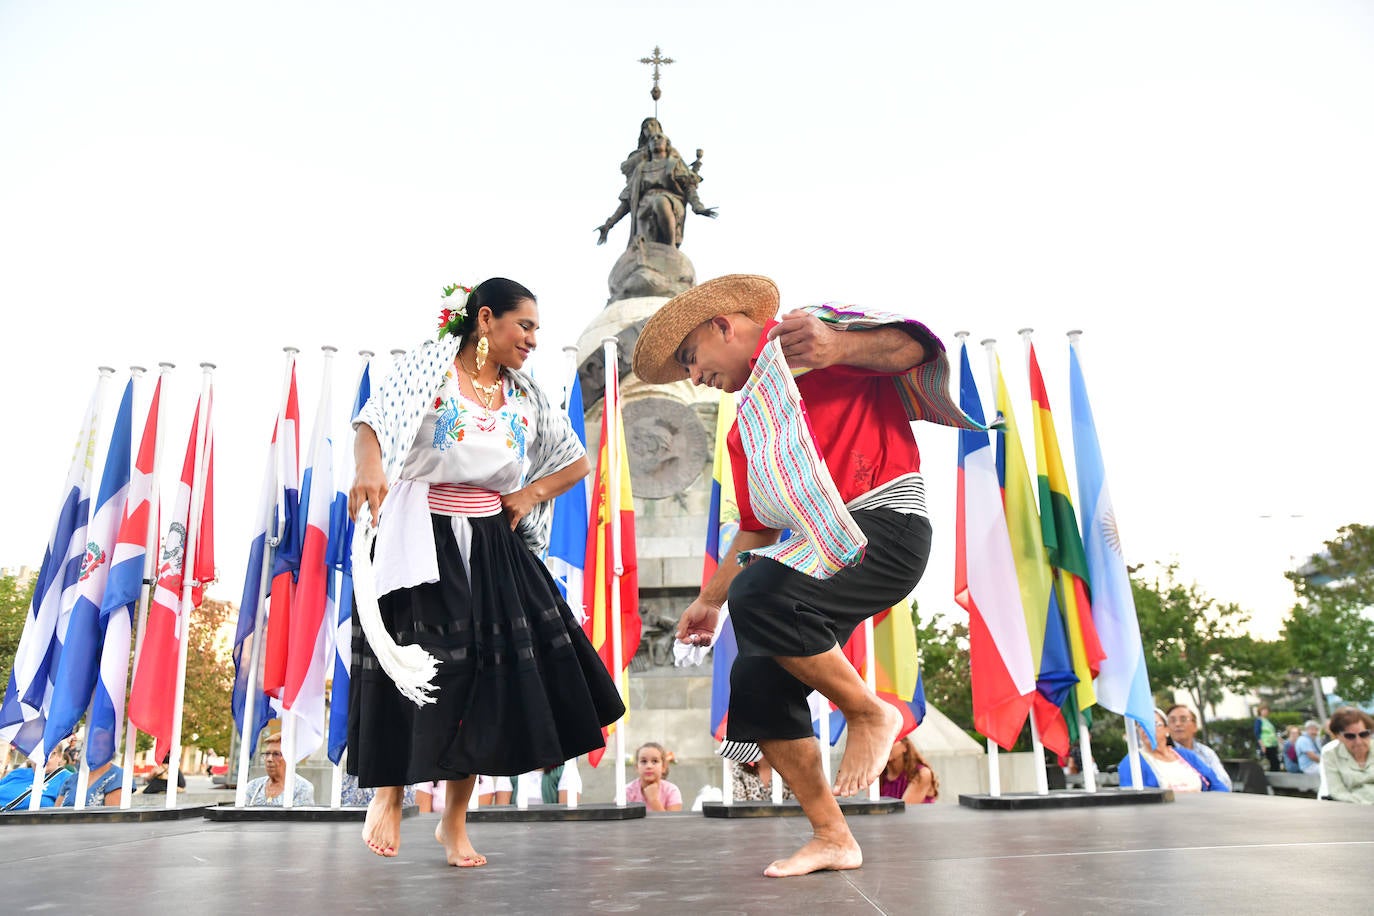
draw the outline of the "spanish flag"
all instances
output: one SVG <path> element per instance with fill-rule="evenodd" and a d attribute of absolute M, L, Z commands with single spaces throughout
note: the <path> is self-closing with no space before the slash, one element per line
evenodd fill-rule
<path fill-rule="evenodd" d="M 641 620 L 638 609 L 638 587 L 634 516 L 630 475 L 618 393 L 608 391 L 607 403 L 616 405 L 615 409 L 603 412 L 598 460 L 590 510 L 584 581 L 584 603 L 588 616 L 583 625 L 586 634 L 619 687 L 622 698 L 628 702 L 627 668 L 639 645 L 641 633 Z M 612 614 L 618 593 L 621 628 L 620 671 L 615 670 Z M 617 442 L 618 469 L 614 501 L 607 445 L 612 441 Z M 596 767 L 604 753 L 604 748 L 589 754 L 589 762 Z M 616 553 L 617 539 L 619 548 L 619 589 L 616 593 L 617 560 Z M 616 387 L 615 375 L 608 375 L 608 389 Z M 613 726 L 602 730 L 609 736 Z"/>

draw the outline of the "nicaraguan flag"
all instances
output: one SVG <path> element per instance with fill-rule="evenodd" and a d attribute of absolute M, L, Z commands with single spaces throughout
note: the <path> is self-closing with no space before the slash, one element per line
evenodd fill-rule
<path fill-rule="evenodd" d="M 586 485 L 579 484 L 557 497 L 553 506 L 552 528 L 546 565 L 579 623 L 585 621 L 587 615 L 584 603 L 584 575 L 589 518 Z M 575 372 L 568 395 L 567 414 L 575 432 L 584 447 L 586 442 L 581 386 Z"/>
<path fill-rule="evenodd" d="M 1082 509 L 1082 536 L 1089 576 L 1093 586 L 1092 614 L 1105 655 L 1096 680 L 1098 704 L 1138 722 L 1153 741 L 1154 706 L 1131 585 L 1108 486 L 1102 455 L 1076 347 L 1070 344 L 1070 392 L 1073 440 L 1079 498 Z"/>
<path fill-rule="evenodd" d="M 133 379 L 127 384 L 117 412 L 101 478 L 93 517 L 88 527 L 85 556 L 55 678 L 52 698 L 44 734 L 44 747 L 52 747 L 72 733 L 81 717 L 88 711 L 98 674 L 104 629 L 101 624 L 101 606 L 110 568 L 110 559 L 116 543 L 129 489 L 132 441 Z"/>
<path fill-rule="evenodd" d="M 103 372 L 89 403 L 76 442 L 64 490 L 64 498 L 47 545 L 3 700 L 0 704 L 0 741 L 13 744 L 41 766 L 47 755 L 43 739 L 55 671 L 59 658 L 65 625 L 76 598 L 76 591 L 86 554 L 86 531 L 89 514 L 89 498 L 102 395 L 107 377 Z"/>

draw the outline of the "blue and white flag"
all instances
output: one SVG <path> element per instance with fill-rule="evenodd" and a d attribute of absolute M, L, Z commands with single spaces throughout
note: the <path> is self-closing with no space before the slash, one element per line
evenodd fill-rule
<path fill-rule="evenodd" d="M 348 497 L 346 488 L 353 477 L 351 449 L 344 449 L 339 457 L 340 472 L 331 514 L 331 527 L 329 539 L 329 564 L 340 576 L 335 612 L 328 618 L 335 621 L 334 644 L 334 667 L 331 686 L 327 746 L 328 757 L 337 765 L 341 760 L 347 744 L 347 721 L 349 704 L 353 586 L 351 559 L 354 524 L 347 514 Z M 365 363 L 350 414 L 350 420 L 356 418 L 370 397 L 370 369 Z M 335 600 L 332 574 L 330 600 Z"/>
<path fill-rule="evenodd" d="M 231 704 L 235 725 L 242 739 L 248 743 L 250 754 L 255 754 L 257 741 L 262 728 L 273 715 L 268 696 L 260 689 L 262 671 L 260 663 L 254 687 L 253 722 L 245 732 L 244 715 L 249 686 L 248 682 L 251 657 L 245 653 L 255 650 L 257 620 L 264 593 L 263 584 L 264 566 L 273 560 L 268 543 L 268 533 L 274 521 L 278 488 L 276 478 L 277 438 L 278 427 L 274 425 L 273 439 L 269 447 L 263 485 L 255 518 L 255 527 L 250 549 L 232 652 L 235 674 L 231 697 Z"/>
<path fill-rule="evenodd" d="M 90 705 L 98 674 L 104 631 L 101 619 L 101 605 L 129 490 L 132 456 L 133 379 L 127 384 L 117 412 L 98 492 L 94 514 L 88 527 L 85 555 L 76 591 L 76 597 L 66 630 L 60 659 L 55 672 L 53 692 L 43 738 L 44 745 L 50 748 L 71 734 Z"/>
<path fill-rule="evenodd" d="M 585 620 L 587 615 L 584 605 L 584 575 L 589 513 L 586 486 L 576 485 L 555 499 L 553 507 L 552 528 L 546 565 L 579 622 Z M 585 446 L 586 440 L 580 384 L 575 373 L 570 386 L 567 408 L 568 417 L 579 440 Z"/>
<path fill-rule="evenodd" d="M 0 742 L 10 742 L 41 766 L 47 755 L 43 737 L 52 691 L 52 679 L 58 665 L 62 642 L 86 555 L 86 532 L 101 400 L 107 376 L 103 371 L 90 401 L 78 435 L 64 491 L 64 497 L 41 564 L 29 613 L 14 659 L 10 678 L 0 709 Z"/>
<path fill-rule="evenodd" d="M 149 539 L 157 532 L 158 498 L 154 491 L 154 480 L 161 385 L 160 378 L 153 393 L 137 455 L 131 473 L 128 493 L 101 603 L 102 645 L 100 672 L 91 706 L 86 753 L 89 767 L 94 769 L 113 758 L 119 745 L 124 719 L 134 612 L 142 593 L 145 578 L 149 575 L 148 561 Z"/>
<path fill-rule="evenodd" d="M 1084 548 L 1093 589 L 1092 615 L 1105 655 L 1095 682 L 1098 704 L 1138 722 L 1150 737 L 1154 734 L 1154 707 L 1135 605 L 1108 486 L 1101 451 L 1076 347 L 1070 344 L 1070 392 L 1073 439 Z"/>

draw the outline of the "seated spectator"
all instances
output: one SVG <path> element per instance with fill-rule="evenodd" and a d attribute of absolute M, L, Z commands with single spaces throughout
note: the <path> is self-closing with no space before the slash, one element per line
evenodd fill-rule
<path fill-rule="evenodd" d="M 1217 791 L 1225 792 L 1230 791 L 1205 762 L 1191 751 L 1172 745 L 1165 712 L 1156 709 L 1154 748 L 1150 747 L 1149 735 L 1138 725 L 1142 786 L 1165 788 L 1178 792 Z M 1134 784 L 1128 755 L 1118 766 L 1119 786 L 1128 788 Z"/>
<path fill-rule="evenodd" d="M 908 735 L 894 742 L 886 767 L 880 777 L 879 790 L 880 797 L 900 799 L 909 805 L 935 803 L 939 792 L 939 780 L 917 749 Z"/>
<path fill-rule="evenodd" d="M 68 783 L 75 776 L 68 767 L 67 745 L 60 743 L 49 752 L 44 771 L 43 793 L 40 799 L 40 807 L 52 807 L 57 804 L 59 796 L 65 791 Z M 27 810 L 33 785 L 34 771 L 32 767 L 22 767 L 12 771 L 0 781 L 0 810 Z"/>
<path fill-rule="evenodd" d="M 1287 728 L 1281 751 L 1281 757 L 1286 773 L 1299 773 L 1300 769 L 1296 749 L 1296 744 L 1303 731 L 1299 726 L 1293 725 Z"/>
<path fill-rule="evenodd" d="M 472 792 L 477 796 L 479 807 L 494 805 L 509 805 L 511 800 L 511 781 L 509 777 L 494 777 L 478 775 Z M 446 806 L 446 782 L 441 780 L 421 783 L 406 788 L 406 792 L 413 793 L 414 803 L 418 806 L 420 813 L 437 813 L 442 814 Z"/>
<path fill-rule="evenodd" d="M 262 755 L 267 775 L 251 780 L 246 788 L 245 806 L 284 806 L 286 764 L 281 748 L 280 734 L 271 734 L 262 739 Z M 296 773 L 292 794 L 292 807 L 315 806 L 313 783 Z"/>
<path fill-rule="evenodd" d="M 375 788 L 364 788 L 360 787 L 356 776 L 345 772 L 341 776 L 341 807 L 366 807 L 376 792 Z M 406 786 L 403 792 L 403 807 L 417 804 L 415 787 Z"/>
<path fill-rule="evenodd" d="M 1320 736 L 1321 728 L 1320 724 L 1314 720 L 1307 720 L 1304 724 L 1303 733 L 1298 739 L 1295 746 L 1295 751 L 1300 773 L 1318 773 L 1321 765 L 1322 740 Z"/>
<path fill-rule="evenodd" d="M 773 771 L 765 759 L 761 758 L 753 764 L 746 764 L 731 760 L 731 798 L 735 801 L 770 801 L 772 797 L 772 783 Z M 794 797 L 790 787 L 784 782 L 782 788 L 782 799 L 788 800 Z"/>
<path fill-rule="evenodd" d="M 643 745 L 636 751 L 636 764 L 639 777 L 626 787 L 626 801 L 643 803 L 649 812 L 682 811 L 682 796 L 678 787 L 666 779 L 673 756 L 659 744 L 650 742 Z"/>
<path fill-rule="evenodd" d="M 1371 759 L 1370 750 L 1371 737 L 1374 733 L 1374 718 L 1356 707 L 1339 707 L 1332 715 L 1329 727 L 1335 741 L 1327 745 L 1322 754 L 1322 763 L 1328 795 L 1332 800 L 1362 804 L 1374 804 L 1374 763 Z"/>
<path fill-rule="evenodd" d="M 165 794 L 167 787 L 166 776 L 170 768 L 168 762 L 165 760 L 157 766 L 145 785 L 141 794 Z M 179 768 L 177 776 L 177 791 L 184 791 L 186 787 L 185 774 Z"/>
<path fill-rule="evenodd" d="M 1175 747 L 1185 748 L 1203 761 L 1224 785 L 1229 792 L 1233 788 L 1230 777 L 1215 751 L 1205 744 L 1196 740 L 1198 725 L 1197 716 L 1187 707 L 1177 703 L 1166 711 L 1168 728 Z"/>
<path fill-rule="evenodd" d="M 122 794 L 123 769 L 114 764 L 113 758 L 102 765 L 89 771 L 85 802 L 85 807 L 119 806 Z M 70 779 L 57 804 L 66 807 L 75 807 L 76 779 Z"/>

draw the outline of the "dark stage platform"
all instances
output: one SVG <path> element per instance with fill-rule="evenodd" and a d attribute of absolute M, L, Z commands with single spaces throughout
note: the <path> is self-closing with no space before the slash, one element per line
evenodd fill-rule
<path fill-rule="evenodd" d="M 903 813 L 850 819 L 867 857 L 862 869 L 778 880 L 760 877 L 766 863 L 791 852 L 809 837 L 806 821 L 791 817 L 718 819 L 687 813 L 618 821 L 474 823 L 473 840 L 491 864 L 475 870 L 448 868 L 432 835 L 437 816 L 424 814 L 403 820 L 401 855 L 385 860 L 370 854 L 360 840 L 358 822 L 214 822 L 204 819 L 115 824 L 59 822 L 19 825 L 0 831 L 3 912 L 15 914 L 50 909 L 72 914 L 248 913 L 477 913 L 484 914 L 641 912 L 658 916 L 681 913 L 959 913 L 1169 913 L 1289 914 L 1344 887 L 1355 896 L 1334 905 L 1361 911 L 1362 881 L 1374 856 L 1374 809 L 1281 796 L 1179 796 L 1173 804 L 1046 810 L 975 810 L 955 804 L 909 806 Z"/>

